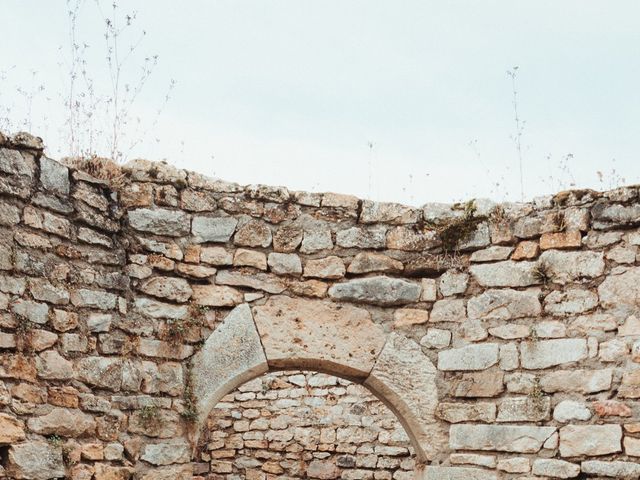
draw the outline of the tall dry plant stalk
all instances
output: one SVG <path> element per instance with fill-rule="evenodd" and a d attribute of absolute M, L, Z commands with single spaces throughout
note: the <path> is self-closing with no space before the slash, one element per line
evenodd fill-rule
<path fill-rule="evenodd" d="M 117 2 L 112 2 L 105 14 L 101 0 L 67 0 L 68 24 L 68 45 L 60 49 L 61 57 L 68 53 L 68 59 L 62 58 L 59 65 L 66 69 L 67 88 L 62 96 L 67 114 L 66 122 L 66 143 L 71 157 L 107 156 L 119 163 L 124 162 L 135 148 L 146 139 L 149 133 L 157 124 L 159 118 L 170 98 L 176 82 L 171 80 L 159 107 L 151 119 L 144 119 L 135 113 L 136 103 L 158 64 L 159 55 L 143 55 L 140 50 L 147 31 L 136 26 L 137 12 L 121 13 Z M 81 38 L 80 28 L 87 14 L 88 4 L 93 5 L 103 24 L 104 64 L 97 64 L 91 60 L 92 44 L 88 39 Z"/>
<path fill-rule="evenodd" d="M 518 101 L 517 76 L 519 67 L 516 66 L 506 72 L 511 79 L 512 87 L 512 102 L 514 113 L 515 133 L 511 135 L 516 150 L 518 163 L 521 201 L 524 201 L 525 196 L 524 185 L 523 162 L 522 135 L 523 136 L 525 126 L 525 122 L 520 118 L 518 110 Z"/>

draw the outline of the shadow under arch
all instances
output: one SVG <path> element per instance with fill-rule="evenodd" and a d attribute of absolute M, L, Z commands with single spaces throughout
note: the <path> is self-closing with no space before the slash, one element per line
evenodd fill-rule
<path fill-rule="evenodd" d="M 416 453 L 416 479 L 423 478 L 423 467 L 446 450 L 447 432 L 434 416 L 438 398 L 435 379 L 436 369 L 414 341 L 396 332 L 385 333 L 380 326 L 372 322 L 369 313 L 363 309 L 320 300 L 293 299 L 285 296 L 273 296 L 264 305 L 251 308 L 248 304 L 242 304 L 233 309 L 209 337 L 200 351 L 192 360 L 191 379 L 198 415 L 192 440 L 195 446 L 209 413 L 222 398 L 243 384 L 268 372 L 293 369 L 314 371 L 340 377 L 363 385 L 393 412 L 405 430 Z"/>

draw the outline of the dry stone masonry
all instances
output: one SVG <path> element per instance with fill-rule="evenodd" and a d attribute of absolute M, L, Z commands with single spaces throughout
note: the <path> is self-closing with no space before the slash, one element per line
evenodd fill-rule
<path fill-rule="evenodd" d="M 554 478 L 640 478 L 640 189 L 634 186 L 602 193 L 587 190 L 564 192 L 525 204 L 494 204 L 486 200 L 457 205 L 428 204 L 421 208 L 361 200 L 348 195 L 293 192 L 282 187 L 242 186 L 177 169 L 167 164 L 135 160 L 121 168 L 101 159 L 54 161 L 43 156 L 41 140 L 25 133 L 9 137 L 0 134 L 0 476 L 16 479 L 70 478 L 74 480 L 296 478 L 291 458 L 310 458 L 304 474 L 311 478 L 369 478 L 475 480 Z M 226 424 L 220 410 L 248 412 L 249 407 L 230 403 L 251 401 L 232 392 L 250 393 L 258 377 L 282 370 L 307 370 L 340 377 L 334 388 L 366 388 L 395 414 L 412 446 L 396 445 L 362 441 L 357 430 L 334 439 L 329 433 L 311 447 L 315 433 L 301 432 L 300 442 L 313 450 L 269 462 L 246 452 L 273 452 L 295 430 L 264 423 L 263 413 L 279 414 L 274 403 Z M 350 454 L 356 468 L 337 469 L 339 453 Z M 289 382 L 295 374 L 271 377 Z M 365 464 L 375 454 L 380 465 Z M 291 423 L 303 428 L 297 413 Z M 228 432 L 238 421 L 242 431 Z"/>
<path fill-rule="evenodd" d="M 299 372 L 272 372 L 240 386 L 237 390 L 223 398 L 212 411 L 204 430 L 200 459 L 210 462 L 206 468 L 218 474 L 218 478 L 233 478 L 262 479 L 266 478 L 371 479 L 412 479 L 415 466 L 413 451 L 403 428 L 392 413 L 363 386 L 330 375 Z"/>

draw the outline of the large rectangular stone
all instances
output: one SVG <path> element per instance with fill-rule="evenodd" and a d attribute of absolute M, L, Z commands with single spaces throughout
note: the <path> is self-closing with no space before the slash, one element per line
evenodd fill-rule
<path fill-rule="evenodd" d="M 467 305 L 467 311 L 470 318 L 474 319 L 497 320 L 508 320 L 526 317 L 534 317 L 539 315 L 542 309 L 539 298 L 540 293 L 539 289 L 532 289 L 524 291 L 520 291 L 509 289 L 492 289 L 470 299 Z"/>
<path fill-rule="evenodd" d="M 219 217 L 197 216 L 193 218 L 192 227 L 192 233 L 196 243 L 216 242 L 223 243 L 228 242 L 235 231 L 238 220 L 232 217 Z"/>
<path fill-rule="evenodd" d="M 542 376 L 540 383 L 542 390 L 548 393 L 565 392 L 594 393 L 607 390 L 611 387 L 613 369 L 601 369 L 599 370 L 561 370 L 552 372 Z"/>
<path fill-rule="evenodd" d="M 424 473 L 423 480 L 495 480 L 498 478 L 496 473 L 487 470 L 474 468 L 462 467 L 450 467 L 426 466 Z"/>
<path fill-rule="evenodd" d="M 530 453 L 537 453 L 548 438 L 556 431 L 556 427 L 485 425 L 459 424 L 450 426 L 450 448 L 457 450 L 475 450 Z"/>
<path fill-rule="evenodd" d="M 151 209 L 144 208 L 128 211 L 128 217 L 130 226 L 134 229 L 159 235 L 174 236 L 180 236 L 188 234 L 191 226 L 191 220 L 189 215 L 184 212 L 164 209 Z"/>
<path fill-rule="evenodd" d="M 561 457 L 592 456 L 605 455 L 621 451 L 622 429 L 620 425 L 609 424 L 611 425 L 568 425 L 560 429 L 560 453 Z"/>
<path fill-rule="evenodd" d="M 600 276 L 604 273 L 605 264 L 603 256 L 603 252 L 581 251 L 570 251 L 546 250 L 540 257 L 540 264 L 546 267 L 547 273 L 554 282 L 565 283 L 583 278 L 592 278 Z"/>
<path fill-rule="evenodd" d="M 479 284 L 484 287 L 523 287 L 533 285 L 539 283 L 534 272 L 536 268 L 536 262 L 524 262 L 504 261 L 502 262 L 472 265 L 469 269 L 471 273 Z"/>
<path fill-rule="evenodd" d="M 579 361 L 585 359 L 588 354 L 587 343 L 585 339 L 554 339 L 540 341 L 522 342 L 520 346 L 521 362 L 524 369 L 543 369 L 555 366 Z"/>
<path fill-rule="evenodd" d="M 617 478 L 620 479 L 632 479 L 640 477 L 640 463 L 634 462 L 588 460 L 581 463 L 581 471 L 586 474 Z"/>
<path fill-rule="evenodd" d="M 438 353 L 438 369 L 446 371 L 475 371 L 487 369 L 498 362 L 499 348 L 498 344 L 487 343 L 483 344 L 474 344 L 459 348 L 442 351 Z"/>

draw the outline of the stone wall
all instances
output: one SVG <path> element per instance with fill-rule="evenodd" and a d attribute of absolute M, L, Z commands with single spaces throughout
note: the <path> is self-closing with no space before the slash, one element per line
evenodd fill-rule
<path fill-rule="evenodd" d="M 573 191 L 538 199 L 531 204 L 494 204 L 483 200 L 460 205 L 427 204 L 422 208 L 371 202 L 344 195 L 291 192 L 282 187 L 239 186 L 161 164 L 137 160 L 121 169 L 104 161 L 74 162 L 74 169 L 44 157 L 40 139 L 21 134 L 11 138 L 0 135 L 0 470 L 8 478 L 138 479 L 219 478 L 199 456 L 208 416 L 216 403 L 242 384 L 270 371 L 298 369 L 325 372 L 365 385 L 393 411 L 406 430 L 416 455 L 415 477 L 430 479 L 566 478 L 585 477 L 639 478 L 640 474 L 640 194 L 637 186 L 607 192 Z"/>
<path fill-rule="evenodd" d="M 244 384 L 221 401 L 212 412 L 205 427 L 198 459 L 210 462 L 210 470 L 224 478 L 264 479 L 268 474 L 270 478 L 373 479 L 412 479 L 415 465 L 413 451 L 405 432 L 395 416 L 363 386 L 326 374 L 303 372 L 279 372 L 268 374 Z"/>

